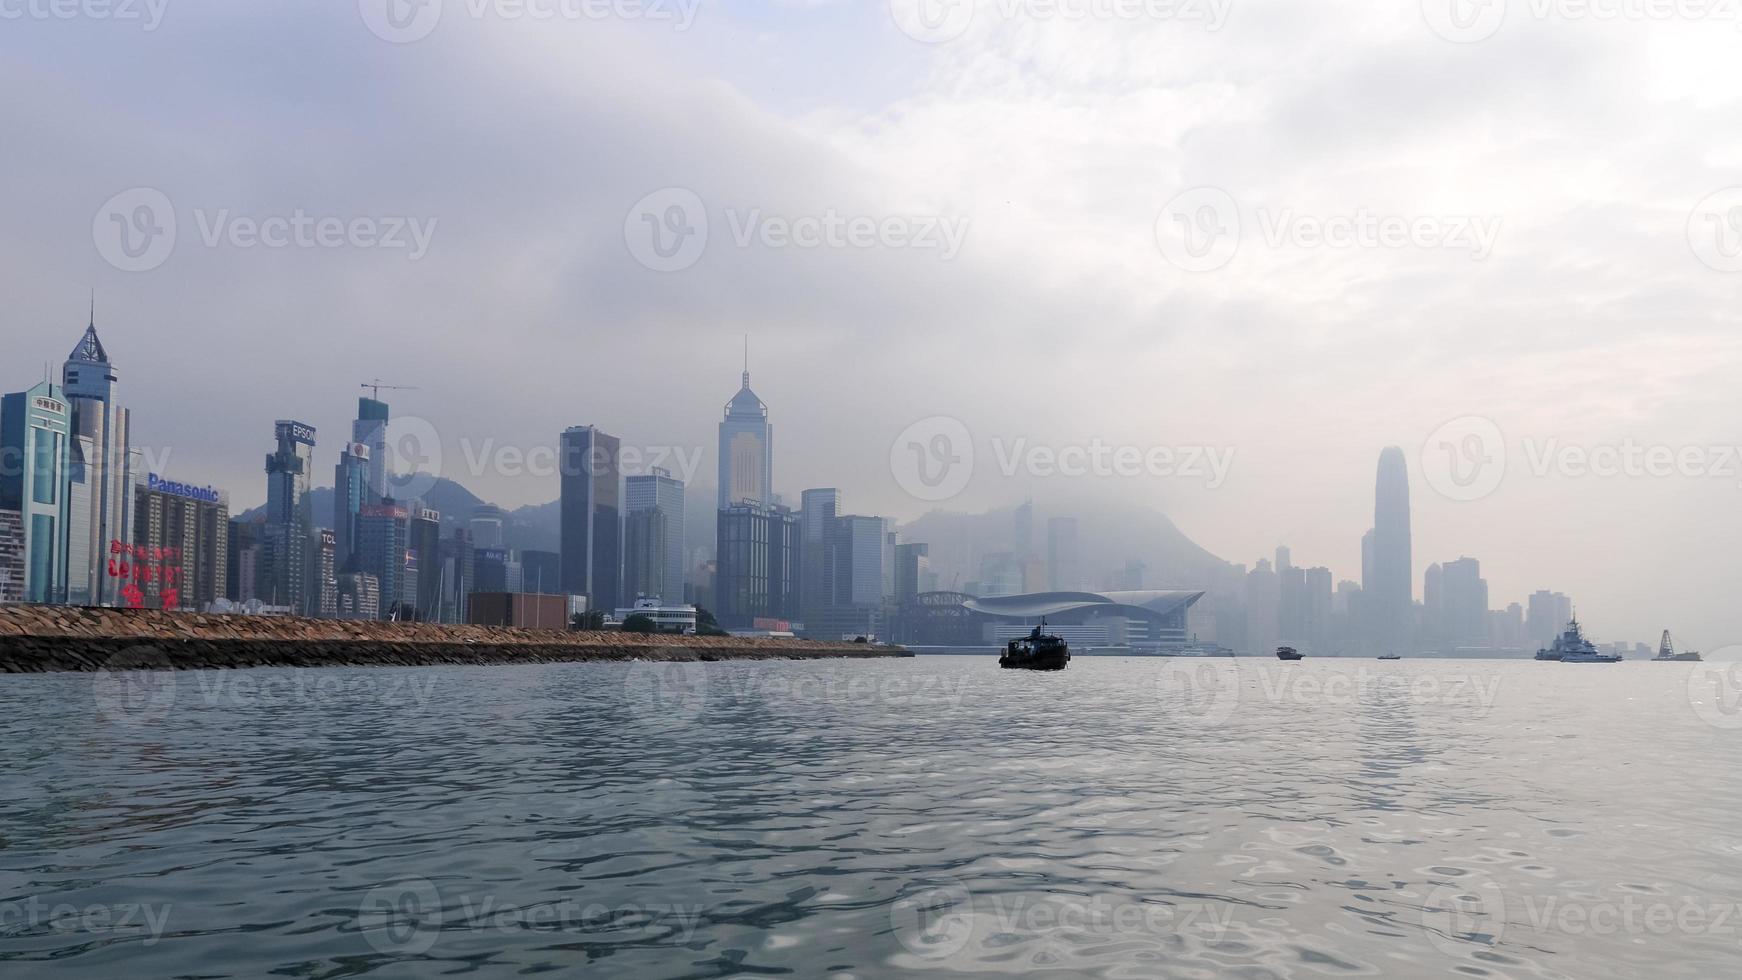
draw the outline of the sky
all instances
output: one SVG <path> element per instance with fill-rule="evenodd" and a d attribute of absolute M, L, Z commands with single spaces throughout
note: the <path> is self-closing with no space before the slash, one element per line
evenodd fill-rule
<path fill-rule="evenodd" d="M 1479 557 L 1497 608 L 1542 587 L 1570 593 L 1599 637 L 1647 640 L 1667 626 L 1698 647 L 1742 644 L 1732 591 L 1741 578 L 1742 136 L 1742 22 L 1691 4 L 1293 0 L 665 0 L 372 0 L 274 4 L 172 0 L 0 0 L 0 165 L 0 254 L 9 287 L 0 332 L 0 389 L 21 390 L 64 359 L 85 325 L 90 291 L 141 442 L 167 477 L 228 488 L 236 510 L 260 502 L 274 419 L 295 417 L 320 429 L 319 477 L 337 460 L 362 381 L 383 378 L 423 461 L 507 507 L 554 499 L 557 479 L 537 464 L 566 425 L 597 424 L 666 467 L 712 485 L 715 427 L 748 353 L 754 389 L 772 407 L 778 490 L 841 486 L 854 510 L 907 520 L 931 510 L 1115 498 L 1154 506 L 1210 552 L 1247 564 L 1286 543 L 1296 560 L 1356 580 L 1379 450 L 1397 444 L 1410 457 L 1417 587 L 1428 562 Z"/>

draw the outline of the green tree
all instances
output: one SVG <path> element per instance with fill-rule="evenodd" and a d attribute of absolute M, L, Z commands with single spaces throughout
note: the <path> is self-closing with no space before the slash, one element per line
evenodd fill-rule
<path fill-rule="evenodd" d="M 649 616 L 645 614 L 635 614 L 628 617 L 623 623 L 621 628 L 623 632 L 641 634 L 652 634 L 658 632 L 656 622 Z"/>

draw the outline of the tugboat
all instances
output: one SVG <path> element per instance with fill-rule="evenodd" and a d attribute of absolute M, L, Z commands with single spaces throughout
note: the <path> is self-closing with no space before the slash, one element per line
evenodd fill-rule
<path fill-rule="evenodd" d="M 1299 661 L 1303 659 L 1303 655 L 1294 648 L 1286 646 L 1277 648 L 1276 655 L 1280 661 Z"/>
<path fill-rule="evenodd" d="M 1662 635 L 1659 652 L 1652 662 L 1702 662 L 1702 657 L 1698 652 L 1690 651 L 1675 653 L 1670 632 L 1666 629 Z"/>
<path fill-rule="evenodd" d="M 1584 637 L 1576 617 L 1570 621 L 1566 630 L 1558 637 L 1549 648 L 1538 650 L 1536 660 L 1569 663 L 1620 663 L 1623 658 L 1617 654 L 1606 654 L 1599 652 L 1595 646 Z"/>
<path fill-rule="evenodd" d="M 1000 668 L 1051 671 L 1064 670 L 1071 658 L 1068 645 L 1061 637 L 1043 633 L 1046 622 L 1044 618 L 1028 637 L 1010 641 L 999 661 Z"/>

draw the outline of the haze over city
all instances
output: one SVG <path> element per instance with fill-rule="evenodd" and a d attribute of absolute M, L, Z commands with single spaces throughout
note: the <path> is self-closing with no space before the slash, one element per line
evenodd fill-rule
<path fill-rule="evenodd" d="M 98 326 L 123 377 L 138 444 L 167 450 L 169 476 L 228 488 L 237 511 L 265 500 L 260 463 L 279 417 L 316 425 L 323 469 L 344 440 L 362 380 L 417 386 L 386 399 L 439 433 L 448 476 L 505 507 L 554 500 L 557 480 L 464 469 L 483 443 L 549 449 L 566 426 L 596 423 L 633 445 L 702 452 L 705 485 L 721 406 L 736 390 L 746 334 L 755 384 L 775 423 L 775 489 L 791 502 L 807 486 L 842 486 L 855 510 L 910 521 L 932 510 L 892 474 L 891 449 L 908 426 L 940 416 L 961 421 L 976 448 L 972 481 L 939 507 L 972 512 L 1018 504 L 1089 514 L 1101 500 L 1157 510 L 1217 557 L 1247 565 L 1286 544 L 1297 559 L 1358 580 L 1378 451 L 1395 444 L 1410 458 L 1415 590 L 1428 563 L 1480 557 L 1497 608 L 1544 588 L 1571 594 L 1596 633 L 1643 641 L 1667 626 L 1707 649 L 1738 641 L 1727 588 L 1742 573 L 1738 412 L 1736 277 L 1722 220 L 1713 253 L 1690 241 L 1713 194 L 1737 182 L 1735 25 L 1708 21 L 1584 20 L 1517 12 L 1479 44 L 1447 41 L 1423 6 L 1238 2 L 1218 25 L 1182 18 L 1004 18 L 988 6 L 957 36 L 927 44 L 885 3 L 702 3 L 687 26 L 648 17 L 521 19 L 450 3 L 428 35 L 400 44 L 354 5 L 267 9 L 173 2 L 156 25 L 22 18 L 0 33 L 4 78 L 23 98 L 0 110 L 13 151 L 0 156 L 8 214 L 0 245 L 9 276 L 8 391 L 67 357 L 95 288 Z M 998 465 L 1015 446 L 1211 449 L 1232 461 L 1223 481 L 1146 475 L 1071 478 Z M 178 241 L 159 266 L 131 273 L 105 257 L 92 221 L 117 194 L 153 188 L 173 204 Z M 1439 493 L 1422 466 L 1448 422 L 1489 419 L 1507 447 L 1504 479 L 1478 500 Z M 405 219 L 407 247 L 250 247 L 234 223 L 294 215 Z M 638 206 L 673 187 L 694 193 L 710 221 L 705 251 L 684 268 L 659 272 L 632 244 Z M 1193 268 L 1166 244 L 1173 202 L 1202 187 L 1226 193 L 1242 218 L 1239 245 L 1217 268 Z M 1699 450 L 1703 473 L 1584 475 L 1559 449 Z M 784 245 L 779 225 L 834 216 L 908 220 L 899 243 Z M 1427 244 L 1318 246 L 1314 233 L 1388 218 L 1429 223 Z"/>

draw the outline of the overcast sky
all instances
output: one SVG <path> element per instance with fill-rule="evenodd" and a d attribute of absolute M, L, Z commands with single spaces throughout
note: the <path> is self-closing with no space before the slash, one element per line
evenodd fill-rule
<path fill-rule="evenodd" d="M 1248 563 L 1286 542 L 1297 560 L 1356 579 L 1380 448 L 1401 445 L 1412 462 L 1416 571 L 1464 553 L 1481 559 L 1497 607 L 1542 587 L 1570 592 L 1599 635 L 1644 640 L 1668 625 L 1708 649 L 1742 641 L 1733 592 L 1742 575 L 1742 466 L 1739 386 L 1742 208 L 1742 31 L 1734 18 L 1594 18 L 1539 2 L 1439 9 L 1438 2 L 984 2 L 976 9 L 864 0 L 667 4 L 643 13 L 575 0 L 551 19 L 485 0 L 261 3 L 137 0 L 137 20 L 104 19 L 96 2 L 50 17 L 42 0 L 0 0 L 1 261 L 7 269 L 1 388 L 25 388 L 79 339 L 89 288 L 137 430 L 171 477 L 227 487 L 238 509 L 261 500 L 273 419 L 293 416 L 320 428 L 319 482 L 327 483 L 364 379 L 419 386 L 389 400 L 440 435 L 443 471 L 506 506 L 553 499 L 557 482 L 482 453 L 550 446 L 563 426 L 593 422 L 656 455 L 671 446 L 712 485 L 714 430 L 749 336 L 754 387 L 774 411 L 778 489 L 840 485 L 854 510 L 908 519 L 930 509 L 1115 494 L 1154 504 L 1211 552 Z M 1064 476 L 1022 451 L 1103 449 L 1111 475 Z M 284 248 L 254 243 L 250 223 L 303 215 L 306 235 Z M 1632 448 L 1615 475 L 1586 473 L 1577 452 Z"/>

